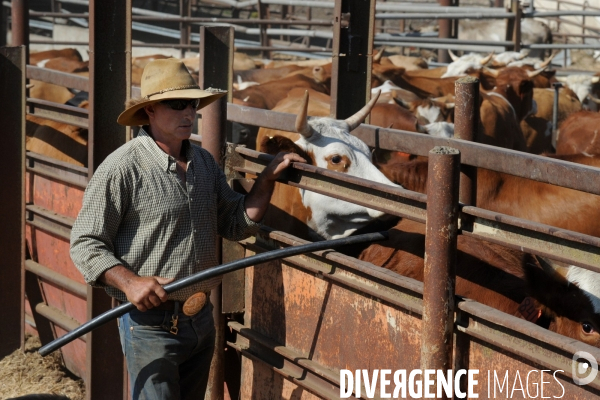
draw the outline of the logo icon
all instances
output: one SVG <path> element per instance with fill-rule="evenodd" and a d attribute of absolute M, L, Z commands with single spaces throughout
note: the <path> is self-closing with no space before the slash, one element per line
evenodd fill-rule
<path fill-rule="evenodd" d="M 577 351 L 573 356 L 572 361 L 572 375 L 574 383 L 581 386 L 588 384 L 593 381 L 596 377 L 598 373 L 598 364 L 596 360 L 590 353 L 583 351 Z"/>

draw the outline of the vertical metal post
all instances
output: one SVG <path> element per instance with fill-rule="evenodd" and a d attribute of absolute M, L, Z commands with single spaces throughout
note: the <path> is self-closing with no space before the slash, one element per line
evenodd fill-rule
<path fill-rule="evenodd" d="M 234 34 L 233 27 L 208 27 L 202 26 L 200 32 L 200 59 L 199 82 L 202 89 L 210 88 L 229 89 L 228 95 L 216 101 L 202 110 L 202 146 L 211 153 L 217 162 L 221 165 L 225 150 L 228 124 L 227 119 L 227 100 L 231 100 L 232 96 L 231 92 L 233 73 L 233 64 Z M 221 285 L 211 293 L 211 301 L 214 307 L 213 314 L 216 330 L 215 351 L 213 356 L 205 399 L 220 400 L 224 398 L 224 348 L 225 320 L 222 310 L 222 294 Z M 217 250 L 219 259 L 221 259 L 221 241 L 219 241 Z"/>
<path fill-rule="evenodd" d="M 454 127 L 455 125 L 454 137 L 460 139 L 472 141 L 477 137 L 477 133 L 479 122 L 479 79 L 468 76 L 457 80 L 455 84 L 455 110 Z M 469 205 L 476 205 L 477 181 L 477 170 L 474 166 L 461 165 L 459 201 L 464 204 Z"/>
<path fill-rule="evenodd" d="M 90 44 L 89 63 L 90 67 L 89 80 L 90 84 L 89 93 L 90 105 L 88 143 L 88 165 L 90 178 L 103 160 L 112 152 L 127 141 L 129 130 L 117 124 L 116 119 L 123 110 L 123 105 L 130 96 L 131 88 L 131 0 L 89 0 L 89 36 Z M 124 365 L 117 325 L 114 323 L 105 325 L 91 332 L 86 343 L 86 395 L 88 399 L 114 399 L 123 398 L 124 376 Z M 88 288 L 87 305 L 87 313 L 88 321 L 111 308 L 111 298 L 101 289 Z"/>
<path fill-rule="evenodd" d="M 331 105 L 330 115 L 334 118 L 344 119 L 352 115 L 365 105 L 370 97 L 373 44 L 375 0 L 366 1 L 360 0 L 336 0 L 334 11 L 334 23 L 333 30 L 334 34 L 332 54 Z"/>
<path fill-rule="evenodd" d="M 453 20 L 449 19 L 440 19 L 438 23 L 439 23 L 439 27 L 438 34 L 439 38 L 452 38 L 452 24 Z M 447 63 L 451 62 L 448 50 L 444 49 L 438 49 L 438 62 L 443 63 Z M 452 0 L 439 0 L 440 6 L 445 7 L 452 6 Z"/>
<path fill-rule="evenodd" d="M 188 45 L 190 43 L 191 33 L 191 27 L 189 23 L 181 21 L 180 24 L 180 44 Z M 181 17 L 191 17 L 191 4 L 190 0 L 180 0 L 179 4 L 180 14 Z M 181 57 L 184 58 L 187 50 L 186 48 L 181 48 Z"/>
<path fill-rule="evenodd" d="M 271 42 L 267 33 L 267 29 L 271 26 L 266 24 L 260 24 L 260 41 L 262 47 L 270 47 Z M 259 19 L 269 19 L 270 17 L 269 8 L 268 4 L 264 4 L 259 0 L 258 1 L 258 11 Z M 261 53 L 262 57 L 266 59 L 271 59 L 271 51 L 263 50 Z"/>
<path fill-rule="evenodd" d="M 11 18 L 12 46 L 26 46 L 25 52 L 26 62 L 27 64 L 29 61 L 29 29 L 28 0 L 13 0 L 11 3 Z"/>
<path fill-rule="evenodd" d="M 7 46 L 8 18 L 8 8 L 1 4 L 0 9 L 0 47 L 2 47 Z"/>
<path fill-rule="evenodd" d="M 521 31 L 522 11 L 519 0 L 512 0 L 511 7 L 512 12 L 515 16 L 512 34 L 512 40 L 514 44 L 513 50 L 517 52 L 521 50 Z"/>
<path fill-rule="evenodd" d="M 0 256 L 2 260 L 0 286 L 0 318 L 5 329 L 0 329 L 0 359 L 24 345 L 25 311 L 24 304 L 25 294 L 24 279 L 25 239 L 25 98 L 25 55 L 27 51 L 25 46 L 0 48 L 0 85 L 2 92 L 0 99 L 0 125 L 5 133 L 0 151 L 0 169 L 3 173 L 3 187 L 5 188 L 0 209 L 0 244 Z"/>
<path fill-rule="evenodd" d="M 582 23 L 581 28 L 582 40 L 582 44 L 585 44 L 585 37 L 586 27 L 585 29 L 586 16 L 584 15 L 582 15 Z M 585 11 L 589 6 L 589 4 L 587 0 L 583 2 L 582 10 Z"/>
<path fill-rule="evenodd" d="M 552 85 L 554 89 L 553 109 L 552 130 L 552 135 L 551 142 L 554 149 L 556 149 L 556 147 L 558 136 L 558 119 L 559 97 L 559 89 L 563 86 L 561 82 L 553 82 Z"/>
<path fill-rule="evenodd" d="M 422 330 L 421 369 L 446 370 L 452 368 L 453 329 L 455 276 L 457 245 L 458 195 L 458 187 L 460 160 L 460 151 L 449 147 L 436 147 L 429 152 L 427 211 L 425 253 Z"/>

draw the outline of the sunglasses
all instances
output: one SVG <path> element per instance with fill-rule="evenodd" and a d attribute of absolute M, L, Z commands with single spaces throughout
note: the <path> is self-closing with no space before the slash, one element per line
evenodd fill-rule
<path fill-rule="evenodd" d="M 193 109 L 197 109 L 198 106 L 200 101 L 199 99 L 173 99 L 171 100 L 164 100 L 159 103 L 161 103 L 166 105 L 170 107 L 171 109 L 176 110 L 182 110 L 186 109 L 189 105 L 191 105 Z"/>

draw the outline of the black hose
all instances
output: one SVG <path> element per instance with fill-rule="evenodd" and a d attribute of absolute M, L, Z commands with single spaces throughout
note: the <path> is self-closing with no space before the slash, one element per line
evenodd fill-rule
<path fill-rule="evenodd" d="M 317 242 L 270 251 L 245 258 L 202 271 L 164 286 L 165 292 L 170 293 L 186 287 L 198 282 L 251 266 L 264 263 L 273 260 L 316 251 L 348 245 L 385 240 L 388 236 L 387 232 L 377 232 L 338 239 Z M 98 327 L 136 308 L 132 303 L 128 302 L 109 310 L 40 348 L 38 353 L 45 356 Z"/>

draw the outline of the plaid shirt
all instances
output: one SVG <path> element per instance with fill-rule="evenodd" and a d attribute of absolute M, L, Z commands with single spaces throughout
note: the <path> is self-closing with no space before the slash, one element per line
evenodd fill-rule
<path fill-rule="evenodd" d="M 141 129 L 139 135 L 109 155 L 96 171 L 86 188 L 82 208 L 73 226 L 71 237 L 71 258 L 83 275 L 86 282 L 93 286 L 104 286 L 98 279 L 103 272 L 116 265 L 123 265 L 140 276 L 158 276 L 179 279 L 217 265 L 216 248 L 217 234 L 231 240 L 239 240 L 256 232 L 258 224 L 250 220 L 244 209 L 244 196 L 233 191 L 228 185 L 225 177 L 212 156 L 205 150 L 185 140 L 184 144 L 188 165 L 185 185 L 177 176 L 175 159 L 161 150 L 148 133 Z M 211 290 L 221 282 L 221 276 L 180 290 L 169 295 L 170 299 L 183 301 L 195 292 Z M 127 300 L 125 294 L 116 288 L 106 286 L 106 290 L 109 295 L 123 301 Z"/>

